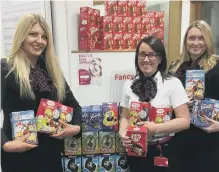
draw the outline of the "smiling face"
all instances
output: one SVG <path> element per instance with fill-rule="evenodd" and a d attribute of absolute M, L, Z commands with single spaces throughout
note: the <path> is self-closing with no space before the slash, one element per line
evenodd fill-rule
<path fill-rule="evenodd" d="M 201 56 L 206 50 L 207 49 L 205 41 L 202 33 L 201 30 L 195 27 L 194 27 L 192 28 L 188 31 L 188 32 L 186 40 L 186 47 L 191 56 L 192 59 L 194 60 Z"/>
<path fill-rule="evenodd" d="M 154 74 L 156 72 L 161 61 L 160 58 L 148 44 L 143 42 L 140 46 L 139 49 L 138 61 L 138 65 L 140 69 L 145 76 L 150 76 Z"/>
<path fill-rule="evenodd" d="M 41 55 L 46 48 L 46 47 L 48 43 L 46 33 L 44 29 L 38 24 L 35 24 L 32 28 L 30 32 L 26 38 L 24 39 L 22 47 L 23 51 L 24 51 L 28 58 L 36 58 Z"/>

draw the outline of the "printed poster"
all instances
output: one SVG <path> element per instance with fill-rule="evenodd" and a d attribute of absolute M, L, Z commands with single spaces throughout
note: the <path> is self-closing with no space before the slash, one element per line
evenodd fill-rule
<path fill-rule="evenodd" d="M 92 85 L 101 86 L 102 84 L 102 63 L 101 58 L 96 55 L 85 53 L 87 54 L 79 54 L 79 67 L 78 71 L 79 77 L 79 85 Z"/>

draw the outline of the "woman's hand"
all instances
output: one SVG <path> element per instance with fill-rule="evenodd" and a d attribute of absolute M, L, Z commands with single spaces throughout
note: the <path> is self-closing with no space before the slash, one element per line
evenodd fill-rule
<path fill-rule="evenodd" d="M 127 131 L 128 130 L 123 130 L 125 131 L 119 131 L 119 134 L 122 141 L 124 147 L 126 148 L 131 146 L 131 144 L 132 140 L 130 139 L 131 138 L 126 135 Z"/>
<path fill-rule="evenodd" d="M 63 124 L 63 130 L 56 134 L 50 135 L 53 137 L 59 139 L 63 139 L 68 137 L 73 136 L 79 133 L 80 131 L 80 126 L 75 125 L 71 125 L 63 122 L 60 120 L 59 122 L 62 126 Z"/>
<path fill-rule="evenodd" d="M 207 127 L 201 129 L 208 133 L 217 132 L 219 132 L 219 122 L 214 120 L 207 117 L 204 118 L 211 124 L 209 125 L 211 126 Z"/>
<path fill-rule="evenodd" d="M 26 151 L 37 147 L 37 145 L 35 145 L 29 144 L 25 142 L 27 138 L 28 138 L 30 134 L 29 133 L 25 135 L 17 140 L 10 141 L 5 143 L 3 146 L 3 150 L 6 152 L 24 152 Z"/>
<path fill-rule="evenodd" d="M 157 129 L 157 124 L 153 123 L 155 122 L 143 121 L 145 122 L 141 121 L 143 122 L 138 122 L 137 125 L 140 126 L 145 126 L 147 129 L 148 134 L 147 132 L 148 137 L 150 137 L 154 135 L 156 133 Z"/>

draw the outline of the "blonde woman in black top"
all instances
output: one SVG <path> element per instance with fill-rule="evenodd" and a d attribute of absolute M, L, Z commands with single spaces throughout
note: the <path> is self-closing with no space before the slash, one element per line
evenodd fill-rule
<path fill-rule="evenodd" d="M 205 71 L 205 84 L 204 97 L 219 100 L 219 57 L 214 54 L 214 49 L 213 45 L 211 29 L 209 25 L 205 21 L 202 20 L 198 21 L 194 21 L 188 28 L 185 35 L 184 39 L 182 52 L 178 60 L 172 63 L 168 71 L 173 74 L 180 79 L 183 84 L 185 84 L 185 74 L 186 70 L 192 70 L 201 69 Z M 180 132 L 175 136 L 175 143 L 178 149 L 177 156 L 178 154 L 178 162 L 180 166 L 182 172 L 189 171 L 196 172 L 219 172 L 219 165 L 218 161 L 219 157 L 219 123 L 215 121 L 210 120 L 211 126 L 207 128 L 198 128 L 191 124 L 188 130 Z M 193 101 L 194 100 L 190 99 L 189 105 L 190 107 L 193 105 Z"/>
<path fill-rule="evenodd" d="M 52 35 L 48 25 L 44 18 L 37 14 L 26 14 L 21 19 L 18 25 L 15 33 L 11 51 L 7 58 L 1 60 L 1 107 L 4 113 L 4 118 L 3 127 L 1 130 L 1 155 L 2 159 L 1 164 L 2 168 L 2 172 L 55 172 L 62 172 L 61 153 L 63 146 L 63 142 L 62 138 L 75 135 L 79 136 L 81 120 L 81 107 L 73 95 L 64 77 L 55 54 Z M 57 134 L 51 135 L 38 133 L 38 147 L 24 142 L 25 137 L 19 140 L 12 140 L 12 134 L 9 114 L 12 112 L 31 110 L 37 111 L 39 103 L 41 98 L 44 98 L 57 101 L 67 106 L 73 107 L 74 111 L 72 125 L 66 123 L 64 130 Z"/>

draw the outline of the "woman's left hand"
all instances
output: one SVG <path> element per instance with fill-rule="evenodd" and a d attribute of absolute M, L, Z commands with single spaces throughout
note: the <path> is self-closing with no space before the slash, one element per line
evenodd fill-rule
<path fill-rule="evenodd" d="M 205 117 L 206 119 L 210 124 L 210 125 L 211 126 L 207 127 L 201 129 L 208 133 L 217 132 L 219 132 L 219 122 L 214 120 L 207 117 Z"/>
<path fill-rule="evenodd" d="M 80 126 L 76 125 L 72 125 L 65 123 L 61 121 L 58 122 L 62 125 L 63 125 L 63 130 L 56 134 L 51 135 L 51 137 L 53 137 L 59 139 L 63 139 L 67 137 L 73 136 L 79 133 L 80 131 Z"/>
<path fill-rule="evenodd" d="M 137 125 L 140 126 L 145 126 L 147 128 L 148 134 L 147 132 L 148 137 L 150 137 L 154 135 L 156 133 L 157 129 L 157 124 L 153 123 L 155 122 L 143 121 L 145 122 L 141 121 L 143 122 L 138 122 Z"/>

